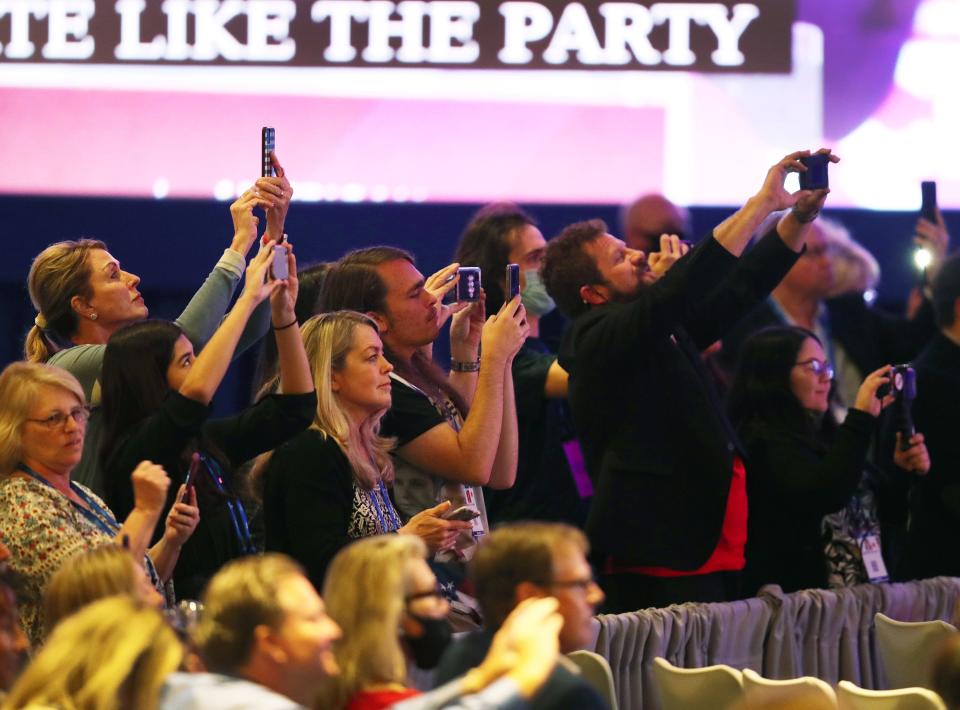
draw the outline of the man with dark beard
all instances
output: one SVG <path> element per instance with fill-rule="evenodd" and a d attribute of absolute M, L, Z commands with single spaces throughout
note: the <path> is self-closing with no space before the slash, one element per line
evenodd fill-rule
<path fill-rule="evenodd" d="M 548 245 L 542 274 L 548 290 L 563 311 L 574 320 L 561 347 L 559 363 L 570 374 L 569 399 L 596 495 L 586 527 L 609 601 L 606 611 L 617 612 L 689 601 L 720 601 L 738 597 L 739 570 L 743 569 L 747 511 L 746 476 L 740 446 L 704 370 L 698 355 L 775 287 L 802 253 L 806 235 L 825 200 L 828 190 L 787 192 L 783 185 L 788 172 L 807 170 L 800 161 L 809 151 L 791 153 L 771 168 L 759 192 L 651 285 L 645 278 L 646 254 L 629 249 L 598 220 L 572 225 Z M 740 257 L 754 232 L 772 212 L 793 208 L 747 255 Z M 677 236 L 663 236 L 660 251 L 674 256 L 684 248 Z"/>

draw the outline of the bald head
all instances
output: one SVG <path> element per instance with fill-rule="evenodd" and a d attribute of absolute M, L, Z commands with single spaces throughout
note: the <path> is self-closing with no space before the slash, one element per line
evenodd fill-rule
<path fill-rule="evenodd" d="M 690 239 L 689 214 L 685 208 L 679 207 L 660 194 L 649 194 L 642 196 L 626 207 L 623 217 L 624 239 L 629 248 L 641 250 L 647 253 L 659 250 L 659 239 L 662 234 L 676 234 L 685 239 Z"/>

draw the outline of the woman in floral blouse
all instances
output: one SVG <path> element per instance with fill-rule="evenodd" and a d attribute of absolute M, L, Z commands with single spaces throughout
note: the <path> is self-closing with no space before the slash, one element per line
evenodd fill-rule
<path fill-rule="evenodd" d="M 54 366 L 31 363 L 12 363 L 0 375 L 0 541 L 11 550 L 10 567 L 24 579 L 23 593 L 18 600 L 24 627 L 34 644 L 40 639 L 43 626 L 40 609 L 41 594 L 48 580 L 62 562 L 75 553 L 117 541 L 128 547 L 135 559 L 144 559 L 148 569 L 162 582 L 170 578 L 181 547 L 197 525 L 199 513 L 194 500 L 176 505 L 167 518 L 165 533 L 159 544 L 147 549 L 164 503 L 169 481 L 163 469 L 145 460 L 130 475 L 137 505 L 121 525 L 103 501 L 84 486 L 71 481 L 71 473 L 81 457 L 88 414 L 82 388 L 72 375 Z"/>

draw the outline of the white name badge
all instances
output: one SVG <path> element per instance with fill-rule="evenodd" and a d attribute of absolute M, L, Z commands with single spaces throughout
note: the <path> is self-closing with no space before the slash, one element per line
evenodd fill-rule
<path fill-rule="evenodd" d="M 860 545 L 862 558 L 869 580 L 874 583 L 885 582 L 889 580 L 889 576 L 882 555 L 879 537 L 876 535 L 867 535 L 861 541 Z"/>

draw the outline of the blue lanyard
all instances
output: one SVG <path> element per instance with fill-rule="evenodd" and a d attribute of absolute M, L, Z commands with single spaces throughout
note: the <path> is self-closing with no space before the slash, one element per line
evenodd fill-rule
<path fill-rule="evenodd" d="M 249 528 L 248 520 L 244 510 L 242 504 L 234 500 L 233 496 L 227 491 L 223 481 L 222 472 L 218 464 L 213 458 L 200 454 L 200 459 L 217 489 L 225 496 L 228 510 L 237 539 L 244 554 L 255 554 L 257 550 L 253 543 Z"/>
<path fill-rule="evenodd" d="M 74 482 L 70 481 L 70 489 L 85 502 L 89 509 L 68 498 L 75 509 L 79 512 L 91 523 L 108 536 L 112 538 L 116 537 L 120 530 L 120 526 L 110 511 L 103 508 Z M 52 489 L 57 490 L 52 484 L 25 464 L 21 463 L 17 466 L 34 479 Z"/>
<path fill-rule="evenodd" d="M 388 530 L 385 519 L 380 507 L 377 494 L 374 490 L 370 490 L 370 497 L 380 524 L 380 533 L 385 533 L 394 531 L 400 528 L 400 524 L 393 507 L 390 503 L 382 480 L 379 480 L 378 485 L 380 493 L 383 497 L 384 503 L 392 523 L 393 527 Z"/>

